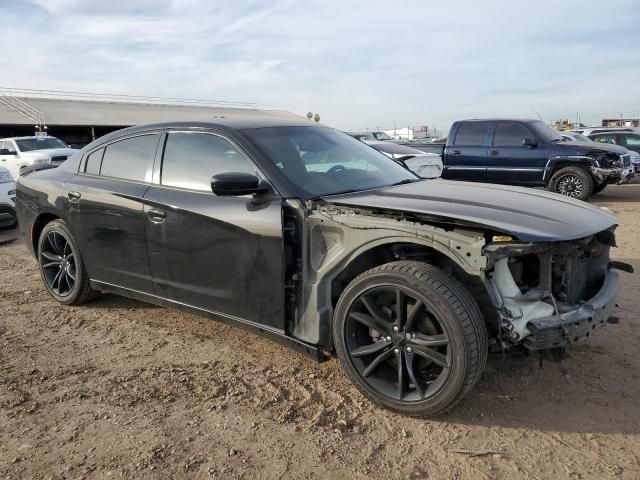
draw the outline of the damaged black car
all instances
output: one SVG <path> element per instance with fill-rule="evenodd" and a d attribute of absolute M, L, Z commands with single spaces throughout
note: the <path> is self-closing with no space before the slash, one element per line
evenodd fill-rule
<path fill-rule="evenodd" d="M 599 327 L 613 321 L 619 270 L 631 270 L 628 265 L 610 260 L 609 251 L 615 244 L 616 218 L 607 211 L 576 200 L 541 191 L 505 186 L 438 180 L 424 180 L 377 151 L 341 132 L 302 120 L 263 113 L 232 119 L 218 119 L 210 123 L 183 122 L 140 126 L 114 132 L 88 145 L 57 169 L 27 173 L 17 184 L 17 210 L 22 238 L 37 260 L 45 287 L 56 300 L 69 306 L 88 302 L 104 291 L 225 321 L 279 341 L 320 361 L 335 354 L 356 387 L 372 401 L 408 415 L 429 415 L 452 407 L 470 391 L 482 374 L 489 353 L 520 349 L 531 351 L 559 351 L 594 334 Z"/>

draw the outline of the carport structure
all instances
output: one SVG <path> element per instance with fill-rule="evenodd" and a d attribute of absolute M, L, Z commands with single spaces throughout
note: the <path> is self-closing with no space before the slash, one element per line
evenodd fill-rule
<path fill-rule="evenodd" d="M 29 136 L 38 131 L 47 131 L 49 135 L 59 137 L 68 144 L 76 146 L 83 146 L 101 136 L 118 129 L 134 125 L 149 123 L 188 120 L 193 121 L 209 121 L 216 117 L 258 115 L 270 115 L 269 111 L 260 109 L 253 103 L 192 99 L 153 97 L 44 90 L 23 89 L 0 87 L 0 138 L 19 136 Z"/>

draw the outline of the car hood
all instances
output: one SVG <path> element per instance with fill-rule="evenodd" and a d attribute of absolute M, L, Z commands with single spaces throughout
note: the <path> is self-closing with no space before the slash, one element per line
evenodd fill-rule
<path fill-rule="evenodd" d="M 558 142 L 553 145 L 560 151 L 574 151 L 578 150 L 582 152 L 591 152 L 596 150 L 619 154 L 625 154 L 629 151 L 624 147 L 616 145 L 596 142 Z"/>
<path fill-rule="evenodd" d="M 399 211 L 424 215 L 463 225 L 487 227 L 513 236 L 524 242 L 572 240 L 585 237 L 611 227 L 617 223 L 616 217 L 607 211 L 584 202 L 541 190 L 490 184 L 437 180 L 418 181 L 408 184 L 354 193 L 326 196 L 322 199 L 331 204 Z"/>
<path fill-rule="evenodd" d="M 29 151 L 25 152 L 21 152 L 20 155 L 23 158 L 50 158 L 56 156 L 70 156 L 79 151 L 80 150 L 75 149 L 65 148 L 55 148 L 51 149 L 42 149 Z"/>

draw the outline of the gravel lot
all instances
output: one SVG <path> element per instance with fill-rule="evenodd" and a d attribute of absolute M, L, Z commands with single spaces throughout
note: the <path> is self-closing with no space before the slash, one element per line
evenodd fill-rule
<path fill-rule="evenodd" d="M 508 358 L 502 363 L 494 359 L 478 385 L 450 414 L 429 420 L 407 419 L 371 405 L 351 386 L 335 360 L 317 364 L 270 341 L 209 320 L 108 295 L 83 307 L 63 307 L 53 301 L 43 287 L 35 264 L 21 244 L 0 245 L 0 479 L 115 478 L 432 478 L 640 479 L 640 309 L 637 305 L 638 275 L 621 274 L 619 325 L 602 328 L 590 341 L 571 349 L 570 358 L 558 364 L 545 361 L 541 369 L 536 358 Z M 608 188 L 593 202 L 609 208 L 619 216 L 618 245 L 612 256 L 640 267 L 640 183 Z M 15 236 L 15 231 L 0 231 L 0 240 Z M 476 451 L 477 457 L 455 451 Z"/>

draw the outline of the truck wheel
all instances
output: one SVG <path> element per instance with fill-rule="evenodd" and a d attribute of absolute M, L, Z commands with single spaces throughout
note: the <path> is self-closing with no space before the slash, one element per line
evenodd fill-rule
<path fill-rule="evenodd" d="M 554 192 L 567 196 L 585 201 L 591 196 L 594 190 L 594 184 L 593 177 L 584 169 L 580 167 L 564 167 L 555 172 L 550 181 L 549 185 L 549 189 Z"/>
<path fill-rule="evenodd" d="M 88 302 L 99 294 L 90 287 L 88 274 L 87 274 L 77 245 L 66 223 L 61 220 L 54 220 L 47 224 L 43 229 L 38 240 L 38 260 L 41 276 L 48 291 L 58 302 L 68 305 L 76 305 Z"/>
<path fill-rule="evenodd" d="M 488 337 L 486 327 L 477 303 L 458 281 L 434 266 L 416 261 L 400 261 L 386 264 L 367 271 L 356 278 L 346 287 L 337 304 L 334 316 L 333 329 L 334 342 L 338 358 L 350 379 L 367 398 L 390 409 L 413 416 L 431 415 L 453 406 L 467 394 L 478 380 L 485 367 L 488 350 Z"/>
<path fill-rule="evenodd" d="M 603 183 L 599 185 L 595 185 L 593 190 L 593 194 L 597 194 L 604 190 L 606 188 L 608 184 L 607 183 Z"/>

